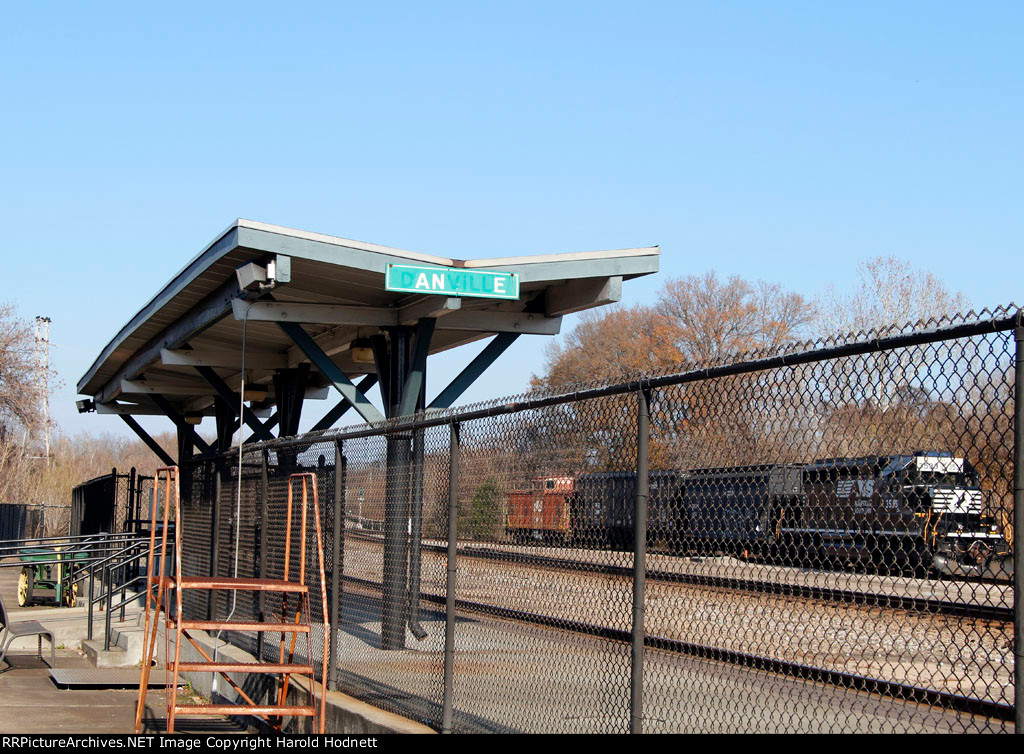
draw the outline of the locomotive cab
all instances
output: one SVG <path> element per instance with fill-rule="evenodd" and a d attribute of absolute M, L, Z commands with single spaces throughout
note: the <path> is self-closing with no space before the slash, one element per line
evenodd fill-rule
<path fill-rule="evenodd" d="M 921 532 L 924 547 L 930 558 L 932 567 L 941 574 L 953 576 L 1007 576 L 1012 562 L 1008 557 L 1008 545 L 996 521 L 984 513 L 982 493 L 978 471 L 966 460 L 948 453 L 919 451 L 912 456 L 896 457 L 883 472 L 889 479 L 887 501 L 902 500 L 922 523 Z"/>

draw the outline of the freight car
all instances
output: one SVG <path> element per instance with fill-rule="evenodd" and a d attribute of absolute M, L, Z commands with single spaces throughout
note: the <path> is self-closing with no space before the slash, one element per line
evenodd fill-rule
<path fill-rule="evenodd" d="M 651 472 L 648 540 L 676 554 L 703 555 L 722 554 L 825 567 L 864 567 L 934 572 L 955 576 L 1009 576 L 1010 568 L 1009 548 L 996 523 L 983 515 L 978 473 L 968 462 L 949 453 L 919 451 L 914 454 L 821 459 L 808 464 L 782 464 Z M 534 480 L 535 487 L 548 489 L 547 495 L 533 494 L 530 517 L 511 513 L 522 508 L 526 492 L 510 493 L 507 531 L 514 539 L 553 539 L 587 547 L 629 547 L 633 540 L 633 502 L 636 490 L 635 473 L 603 472 Z"/>
<path fill-rule="evenodd" d="M 574 483 L 574 477 L 549 477 L 533 479 L 530 489 L 513 491 L 508 495 L 506 515 L 506 531 L 515 541 L 524 542 L 531 541 L 564 542 L 570 539 L 572 530 L 569 505 Z"/>
<path fill-rule="evenodd" d="M 602 472 L 578 475 L 575 480 L 569 502 L 573 543 L 585 546 L 631 547 L 634 538 L 633 515 L 636 490 L 636 475 L 632 472 Z M 648 531 L 651 538 L 676 538 L 679 526 L 686 521 L 682 511 L 685 474 L 675 471 L 655 471 L 649 476 Z"/>

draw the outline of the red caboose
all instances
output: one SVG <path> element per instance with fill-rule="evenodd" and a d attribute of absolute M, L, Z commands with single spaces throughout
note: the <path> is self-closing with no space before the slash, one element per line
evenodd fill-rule
<path fill-rule="evenodd" d="M 513 490 L 508 494 L 507 506 L 506 531 L 515 541 L 567 541 L 571 536 L 570 499 L 574 490 L 574 477 L 543 477 L 534 479 L 529 490 Z"/>

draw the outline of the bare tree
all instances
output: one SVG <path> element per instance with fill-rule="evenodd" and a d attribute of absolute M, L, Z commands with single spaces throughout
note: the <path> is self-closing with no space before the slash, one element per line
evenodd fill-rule
<path fill-rule="evenodd" d="M 34 335 L 28 324 L 16 317 L 13 307 L 9 305 L 0 305 L 0 430 L 7 432 L 22 430 L 34 422 L 38 411 L 38 398 L 33 382 L 33 353 Z"/>
<path fill-rule="evenodd" d="M 922 269 L 913 269 L 907 262 L 891 257 L 878 256 L 858 264 L 856 286 L 844 293 L 831 284 L 818 302 L 820 317 L 819 329 L 823 335 L 841 335 L 867 331 L 892 325 L 902 325 L 949 315 L 964 311 L 969 307 L 965 297 L 961 292 L 951 292 L 941 279 Z"/>
<path fill-rule="evenodd" d="M 679 360 L 692 363 L 708 363 L 758 349 L 773 348 L 800 338 L 814 319 L 815 307 L 799 294 L 784 291 L 780 285 L 761 281 L 753 284 L 735 275 L 722 283 L 713 270 L 701 276 L 690 276 L 668 280 L 658 297 L 658 312 L 675 345 Z"/>
<path fill-rule="evenodd" d="M 29 430 L 39 418 L 39 397 L 33 381 L 33 356 L 34 334 L 28 325 L 17 317 L 14 308 L 9 305 L 0 305 L 0 502 L 22 502 L 16 498 L 27 484 L 32 471 L 26 440 Z"/>

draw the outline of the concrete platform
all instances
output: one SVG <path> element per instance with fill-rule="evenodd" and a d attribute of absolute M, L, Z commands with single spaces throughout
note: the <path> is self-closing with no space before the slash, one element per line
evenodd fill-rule
<path fill-rule="evenodd" d="M 9 663 L 0 668 L 0 734 L 43 734 L 77 733 L 82 734 L 120 734 L 133 733 L 138 689 L 61 689 L 52 682 L 47 664 L 38 660 L 34 654 L 17 653 L 6 656 Z M 143 732 L 158 733 L 164 731 L 164 689 L 154 689 L 149 692 Z M 237 723 L 222 718 L 209 720 L 184 721 L 178 730 L 195 733 L 245 733 L 245 729 Z M 76 651 L 60 650 L 57 654 L 58 667 L 88 669 L 92 667 L 86 658 Z"/>

